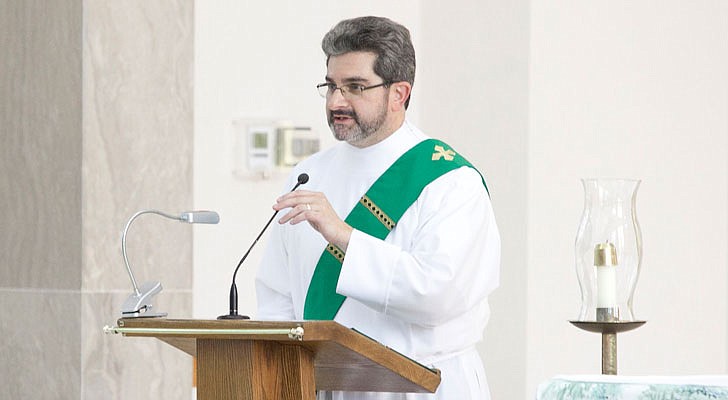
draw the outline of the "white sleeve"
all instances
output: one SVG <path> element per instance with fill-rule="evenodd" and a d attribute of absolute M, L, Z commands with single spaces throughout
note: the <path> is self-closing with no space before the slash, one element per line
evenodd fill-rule
<path fill-rule="evenodd" d="M 260 280 L 256 280 L 256 294 L 258 306 L 257 310 L 256 319 L 261 320 L 276 320 L 283 321 L 296 319 L 292 302 L 290 295 L 283 294 L 272 289 Z"/>
<path fill-rule="evenodd" d="M 489 197 L 477 172 L 467 167 L 449 172 L 428 185 L 417 200 L 405 213 L 385 241 L 356 230 L 352 233 L 337 287 L 338 293 L 361 302 L 375 310 L 405 321 L 426 326 L 439 325 L 470 310 L 486 299 L 488 294 L 499 285 L 500 240 Z"/>
<path fill-rule="evenodd" d="M 286 250 L 282 238 L 282 228 L 277 224 L 272 227 L 271 235 L 262 261 L 258 269 L 256 279 L 256 288 L 257 310 L 256 319 L 265 320 L 296 320 L 290 288 L 291 283 L 289 277 Z"/>

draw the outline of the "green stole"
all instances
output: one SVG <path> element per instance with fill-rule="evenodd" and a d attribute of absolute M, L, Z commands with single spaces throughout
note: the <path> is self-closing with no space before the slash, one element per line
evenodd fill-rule
<path fill-rule="evenodd" d="M 428 139 L 414 146 L 393 163 L 377 180 L 355 206 L 344 221 L 353 228 L 383 240 L 396 225 L 399 219 L 420 195 L 425 186 L 449 171 L 465 166 L 473 168 L 470 163 L 444 143 L 434 139 Z M 335 245 L 328 243 L 315 268 L 306 296 L 304 308 L 304 320 L 332 320 L 347 297 L 335 293 L 345 253 Z"/>

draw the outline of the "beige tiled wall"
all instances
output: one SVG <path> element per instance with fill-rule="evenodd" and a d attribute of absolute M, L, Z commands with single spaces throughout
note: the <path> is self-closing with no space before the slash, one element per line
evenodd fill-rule
<path fill-rule="evenodd" d="M 82 263 L 81 232 L 82 183 L 81 178 L 81 22 L 81 1 L 57 2 L 10 0 L 0 2 L 0 222 L 0 302 L 3 311 L 0 320 L 0 382 L 4 398 L 68 398 L 79 398 L 81 390 L 81 332 L 80 293 Z"/>
<path fill-rule="evenodd" d="M 0 115 L 0 213 L 2 224 L 0 231 L 0 286 L 4 288 L 53 289 L 71 290 L 79 288 L 81 276 L 81 128 L 82 124 L 81 101 L 81 1 L 56 2 L 9 0 L 0 2 Z"/>
<path fill-rule="evenodd" d="M 9 0 L 0 2 L 0 227 L 0 303 L 5 311 L 0 321 L 0 359 L 0 384 L 8 398 L 120 399 L 153 398 L 189 398 L 191 387 L 191 357 L 153 339 L 136 339 L 102 334 L 102 326 L 116 322 L 121 304 L 132 289 L 119 251 L 121 232 L 127 219 L 139 209 L 156 208 L 174 213 L 192 207 L 192 100 L 193 0 L 159 2 L 83 0 L 58 2 Z M 160 280 L 164 287 L 155 305 L 173 317 L 191 317 L 192 228 L 185 224 L 145 215 L 132 226 L 127 245 L 137 281 Z"/>

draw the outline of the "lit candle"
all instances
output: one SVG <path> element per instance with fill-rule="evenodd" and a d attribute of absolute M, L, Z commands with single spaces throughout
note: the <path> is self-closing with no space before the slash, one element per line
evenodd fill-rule
<path fill-rule="evenodd" d="M 617 290 L 616 286 L 617 260 L 616 249 L 614 245 L 608 241 L 605 243 L 600 243 L 596 245 L 594 252 L 594 264 L 596 268 L 597 292 L 597 320 L 610 320 L 617 316 L 615 310 L 611 310 L 617 307 L 616 294 Z"/>

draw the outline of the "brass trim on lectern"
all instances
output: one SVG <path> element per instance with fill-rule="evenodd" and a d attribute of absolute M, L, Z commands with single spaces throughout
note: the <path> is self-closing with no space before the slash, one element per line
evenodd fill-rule
<path fill-rule="evenodd" d="M 271 398 L 289 400 L 315 400 L 315 390 L 324 390 L 434 393 L 441 382 L 440 371 L 418 363 L 355 330 L 343 326 L 333 321 L 265 321 L 243 320 L 189 320 L 158 318 L 121 319 L 117 320 L 117 326 L 104 329 L 110 333 L 119 333 L 129 337 L 154 337 L 198 358 L 198 400 L 242 399 L 259 400 Z"/>
<path fill-rule="evenodd" d="M 304 331 L 302 327 L 298 327 L 287 329 L 208 329 L 170 328 L 128 328 L 116 326 L 112 327 L 107 325 L 103 329 L 105 333 L 112 333 L 131 334 L 129 333 L 171 336 L 184 335 L 238 335 L 242 336 L 249 335 L 284 335 L 293 340 L 303 340 Z"/>

